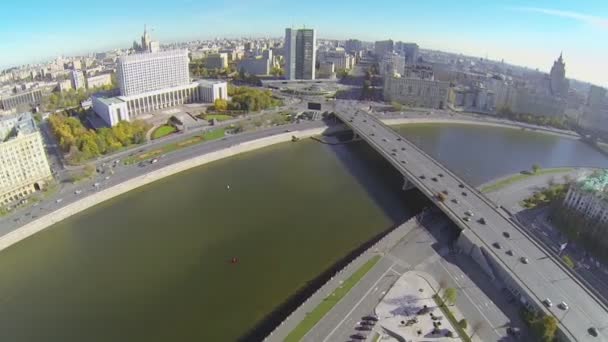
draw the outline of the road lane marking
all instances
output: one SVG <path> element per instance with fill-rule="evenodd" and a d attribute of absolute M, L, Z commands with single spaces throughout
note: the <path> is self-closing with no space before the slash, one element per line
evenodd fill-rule
<path fill-rule="evenodd" d="M 489 318 L 484 314 L 482 310 L 473 300 L 469 295 L 465 289 L 466 288 L 462 287 L 458 281 L 441 261 L 439 261 L 439 263 L 449 276 L 453 278 L 455 282 L 462 290 L 462 291 L 469 300 L 473 306 L 477 309 L 482 316 L 489 324 L 493 333 L 500 338 L 501 336 L 496 330 L 493 325 Z"/>
<path fill-rule="evenodd" d="M 376 281 L 370 288 L 353 307 L 345 316 L 324 339 L 323 342 L 326 342 L 344 322 L 360 304 L 363 300 L 367 297 L 374 287 L 376 287 L 381 280 L 386 276 L 386 274 L 392 271 L 395 272 L 391 269 L 395 264 L 394 262 Z"/>

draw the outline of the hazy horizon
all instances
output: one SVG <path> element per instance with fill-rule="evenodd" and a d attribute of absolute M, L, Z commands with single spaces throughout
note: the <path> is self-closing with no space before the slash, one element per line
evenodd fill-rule
<path fill-rule="evenodd" d="M 449 3 L 433 0 L 422 3 L 404 3 L 394 0 L 380 0 L 371 4 L 361 1 L 352 1 L 348 5 L 312 0 L 307 2 L 262 0 L 253 3 L 245 0 L 221 1 L 135 1 L 127 3 L 111 0 L 101 3 L 84 3 L 71 0 L 59 0 L 51 4 L 41 0 L 28 2 L 37 9 L 17 3 L 4 5 L 11 15 L 0 23 L 0 39 L 3 53 L 0 57 L 0 65 L 3 69 L 28 64 L 44 62 L 59 56 L 72 56 L 130 47 L 133 41 L 139 39 L 145 23 L 152 31 L 153 38 L 163 44 L 218 37 L 281 37 L 285 27 L 305 25 L 316 29 L 318 38 L 343 40 L 353 38 L 368 41 L 389 39 L 416 42 L 422 48 L 487 58 L 547 72 L 556 58 L 563 52 L 567 77 L 608 87 L 608 69 L 604 66 L 608 58 L 608 46 L 600 43 L 608 33 L 608 5 L 599 0 L 591 0 L 572 3 L 565 1 L 513 1 L 496 3 L 474 0 L 464 3 Z"/>

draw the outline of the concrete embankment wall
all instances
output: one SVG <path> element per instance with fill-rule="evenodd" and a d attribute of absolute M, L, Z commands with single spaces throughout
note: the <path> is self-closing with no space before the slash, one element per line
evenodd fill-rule
<path fill-rule="evenodd" d="M 289 132 L 245 142 L 227 148 L 202 155 L 170 165 L 131 179 L 101 191 L 97 192 L 65 206 L 36 220 L 26 224 L 0 237 L 0 251 L 54 224 L 69 217 L 119 195 L 169 176 L 199 166 L 221 159 L 226 158 L 276 144 L 291 141 L 292 137 L 305 138 L 317 135 L 326 134 L 344 130 L 343 126 L 339 125 L 330 128 L 322 127 L 299 131 Z"/>
<path fill-rule="evenodd" d="M 362 266 L 375 255 L 380 255 L 389 250 L 411 231 L 420 226 L 420 220 L 430 213 L 423 212 L 406 221 L 391 231 L 352 260 L 323 285 L 319 288 L 293 311 L 269 333 L 263 342 L 279 342 L 284 340 L 298 324 L 343 282 L 355 273 Z M 378 265 L 382 260 L 375 264 Z"/>

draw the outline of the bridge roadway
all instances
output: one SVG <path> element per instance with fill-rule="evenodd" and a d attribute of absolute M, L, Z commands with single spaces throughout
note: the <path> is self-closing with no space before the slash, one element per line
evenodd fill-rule
<path fill-rule="evenodd" d="M 493 259 L 493 264 L 501 268 L 501 272 L 506 273 L 519 288 L 524 290 L 528 299 L 534 301 L 534 306 L 555 317 L 559 323 L 559 328 L 569 341 L 608 341 L 608 336 L 602 329 L 608 326 L 608 311 L 601 301 L 596 297 L 545 251 L 532 241 L 489 200 L 412 143 L 384 124 L 376 117 L 363 111 L 348 113 L 336 111 L 336 116 L 368 143 L 402 173 L 407 181 L 433 200 L 448 217 L 462 229 L 462 233 Z M 437 194 L 445 190 L 449 193 L 443 203 L 437 200 Z M 600 331 L 599 337 L 592 337 L 588 331 L 592 326 Z M 469 222 L 464 220 L 467 211 L 471 211 L 474 215 Z M 562 301 L 568 304 L 569 309 L 563 310 L 557 306 Z M 548 298 L 554 304 L 547 308 L 542 302 Z M 482 217 L 487 221 L 485 225 L 477 221 Z M 530 261 L 526 264 L 520 260 L 523 256 Z M 500 249 L 492 245 L 499 242 Z M 512 251 L 512 256 L 505 252 Z"/>

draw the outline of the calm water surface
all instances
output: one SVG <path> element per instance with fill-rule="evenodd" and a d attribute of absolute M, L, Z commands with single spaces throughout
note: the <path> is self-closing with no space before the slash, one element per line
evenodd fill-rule
<path fill-rule="evenodd" d="M 362 143 L 332 147 L 308 140 L 279 145 L 194 169 L 126 194 L 62 222 L 0 253 L 0 341 L 232 341 L 241 337 L 298 289 L 371 237 L 407 219 L 414 204 L 400 190 L 400 181 L 388 164 Z M 587 146 L 573 140 L 508 129 L 458 125 L 414 125 L 398 128 L 401 132 L 471 182 L 477 184 L 507 173 L 517 172 L 539 162 L 542 166 L 608 166 L 608 160 Z M 239 257 L 238 265 L 229 263 L 232 257 Z"/>

